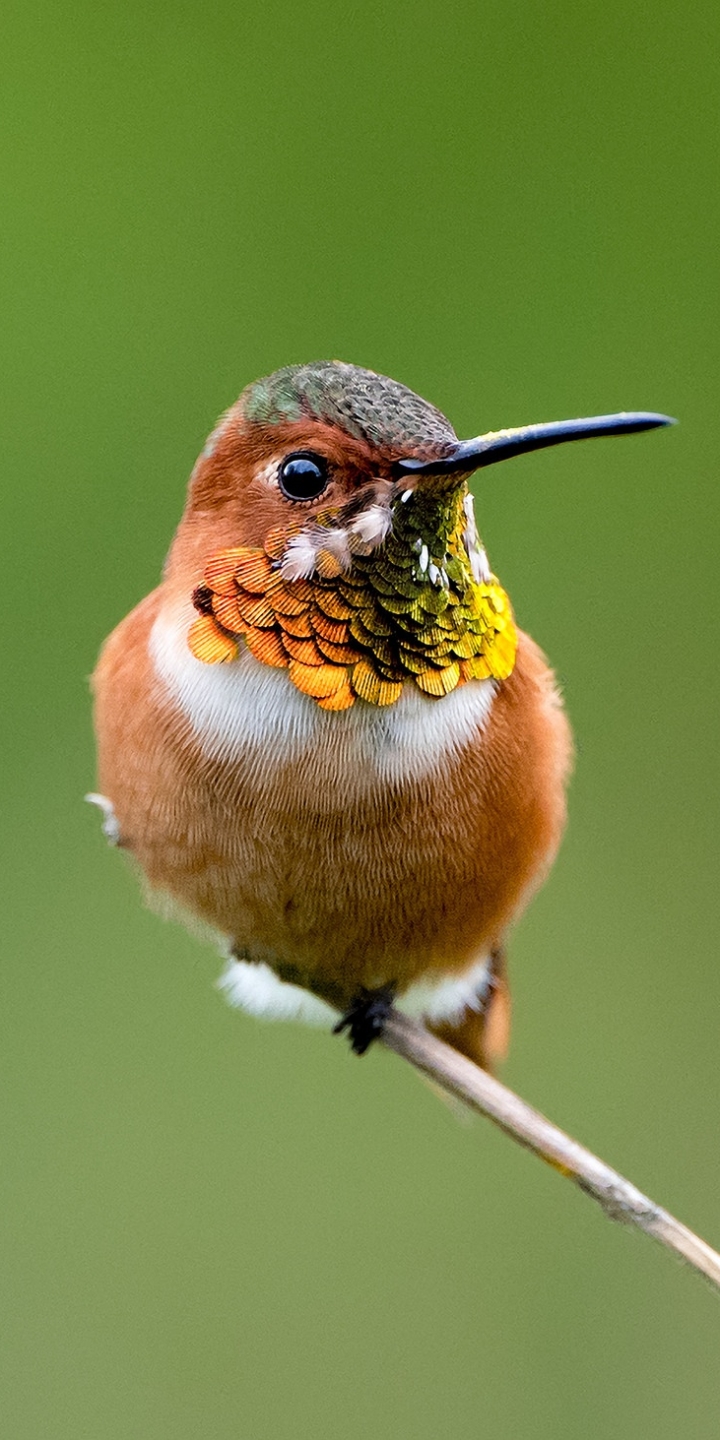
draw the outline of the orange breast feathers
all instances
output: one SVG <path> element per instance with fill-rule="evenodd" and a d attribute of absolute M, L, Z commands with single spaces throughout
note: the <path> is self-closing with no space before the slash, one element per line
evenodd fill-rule
<path fill-rule="evenodd" d="M 467 482 L 467 451 L 442 415 L 394 383 L 345 366 L 320 366 L 252 387 L 220 424 L 193 472 L 188 501 L 160 587 L 127 618 L 107 641 L 94 678 L 100 788 L 113 810 L 120 841 L 144 871 L 152 894 L 211 926 L 241 971 L 242 1002 L 257 1012 L 304 1015 L 309 994 L 325 1016 L 348 1009 L 360 990 L 391 989 L 399 1005 L 453 1034 L 457 1044 L 485 1059 L 493 999 L 506 985 L 500 958 L 507 929 L 545 873 L 560 842 L 571 744 L 551 673 L 533 641 L 517 630 L 509 599 L 492 572 L 476 531 Z"/>
<path fill-rule="evenodd" d="M 329 1019 L 340 1010 L 358 1054 L 376 1034 L 360 1013 L 367 989 L 386 1015 L 390 997 L 484 1062 L 500 1049 L 508 1012 L 503 947 L 507 929 L 547 870 L 561 837 L 572 742 L 551 673 L 535 644 L 517 629 L 508 597 L 492 572 L 476 529 L 468 478 L 506 460 L 549 445 L 655 429 L 674 422 L 655 412 L 625 412 L 490 431 L 462 441 L 440 410 L 393 379 L 341 361 L 321 361 L 285 367 L 251 384 L 217 425 L 193 471 L 187 502 L 159 588 L 110 636 L 94 676 L 101 794 L 106 831 L 133 853 L 155 893 L 210 925 L 234 959 L 229 989 L 253 1013 Z"/>
<path fill-rule="evenodd" d="M 341 716 L 326 714 L 291 685 L 287 673 L 259 665 L 249 653 L 228 667 L 205 666 L 187 653 L 187 616 L 171 649 L 161 589 L 130 615 L 107 642 L 95 678 L 101 788 L 114 806 L 122 840 L 147 875 L 151 888 L 209 924 L 249 963 L 270 965 L 284 982 L 306 987 L 341 1011 L 361 986 L 392 985 L 400 995 L 414 985 L 460 976 L 495 946 L 544 874 L 557 848 L 564 820 L 564 784 L 570 752 L 569 733 L 549 671 L 535 645 L 521 634 L 515 670 L 499 689 L 493 681 L 476 682 L 435 703 L 410 688 L 390 711 L 362 705 Z M 208 729 L 188 674 L 209 683 L 235 667 L 242 726 L 228 714 L 226 731 Z M 259 703 L 270 739 L 256 725 Z M 157 635 L 170 647 L 161 663 Z"/>

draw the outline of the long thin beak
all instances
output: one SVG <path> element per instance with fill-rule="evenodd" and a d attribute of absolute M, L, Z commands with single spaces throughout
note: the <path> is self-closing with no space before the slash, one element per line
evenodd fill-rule
<path fill-rule="evenodd" d="M 396 462 L 394 468 L 397 474 L 407 476 L 430 474 L 467 473 L 527 452 L 570 441 L 637 432 L 675 424 L 674 418 L 652 412 L 622 412 L 617 414 L 545 423 L 490 433 L 459 443 L 449 455 L 431 460 L 405 458 Z"/>

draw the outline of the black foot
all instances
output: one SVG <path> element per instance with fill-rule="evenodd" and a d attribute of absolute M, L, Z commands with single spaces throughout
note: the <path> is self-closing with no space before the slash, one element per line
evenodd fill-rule
<path fill-rule="evenodd" d="M 372 1043 L 380 1037 L 391 1009 L 394 997 L 391 989 L 368 990 L 362 987 L 347 1011 L 335 1027 L 333 1033 L 338 1034 L 348 1029 L 352 1052 L 358 1055 L 364 1054 Z"/>

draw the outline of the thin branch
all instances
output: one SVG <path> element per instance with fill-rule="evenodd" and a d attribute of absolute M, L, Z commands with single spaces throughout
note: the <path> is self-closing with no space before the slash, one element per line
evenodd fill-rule
<path fill-rule="evenodd" d="M 500 1082 L 412 1020 L 393 1009 L 382 1034 L 384 1044 L 418 1068 L 441 1087 L 490 1120 L 597 1201 L 609 1218 L 634 1225 L 683 1258 L 720 1289 L 720 1254 L 583 1146 L 577 1143 Z"/>

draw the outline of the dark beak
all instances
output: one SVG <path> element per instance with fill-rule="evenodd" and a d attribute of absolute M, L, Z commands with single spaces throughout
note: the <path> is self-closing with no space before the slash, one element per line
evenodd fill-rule
<path fill-rule="evenodd" d="M 404 458 L 395 462 L 394 471 L 399 476 L 411 476 L 436 474 L 467 473 L 527 452 L 570 441 L 637 432 L 675 424 L 675 420 L 667 416 L 651 412 L 622 412 L 617 414 L 545 423 L 495 432 L 461 442 L 446 456 L 430 460 Z"/>

